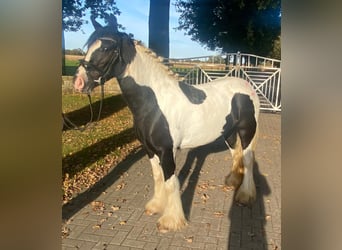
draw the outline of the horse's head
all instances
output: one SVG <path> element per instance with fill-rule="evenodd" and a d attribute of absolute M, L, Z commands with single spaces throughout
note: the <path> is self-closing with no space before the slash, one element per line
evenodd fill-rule
<path fill-rule="evenodd" d="M 97 86 L 114 77 L 118 77 L 123 74 L 127 66 L 133 59 L 136 53 L 133 41 L 127 34 L 118 31 L 116 18 L 113 15 L 108 18 L 108 26 L 103 27 L 91 16 L 91 20 L 95 30 L 86 43 L 88 46 L 88 50 L 84 59 L 80 61 L 80 64 L 76 72 L 74 79 L 74 85 L 75 89 L 81 92 L 89 93 Z"/>

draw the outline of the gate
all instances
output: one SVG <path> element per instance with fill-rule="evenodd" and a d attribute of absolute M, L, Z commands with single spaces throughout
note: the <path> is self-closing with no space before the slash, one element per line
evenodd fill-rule
<path fill-rule="evenodd" d="M 243 78 L 251 84 L 258 94 L 260 101 L 260 109 L 279 112 L 281 111 L 281 61 L 279 60 L 248 54 L 239 53 L 239 52 L 237 53 L 229 53 L 225 55 L 225 59 L 223 56 L 213 56 L 178 59 L 168 59 L 168 64 L 171 69 L 179 75 L 184 82 L 193 85 L 206 83 L 221 77 L 228 76 Z"/>

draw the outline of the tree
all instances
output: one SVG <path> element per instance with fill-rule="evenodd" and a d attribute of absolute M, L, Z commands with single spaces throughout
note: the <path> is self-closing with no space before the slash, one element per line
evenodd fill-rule
<path fill-rule="evenodd" d="M 65 49 L 64 35 L 64 31 L 70 31 L 74 32 L 80 30 L 83 24 L 87 23 L 88 21 L 84 19 L 85 13 L 88 10 L 90 10 L 90 14 L 95 17 L 99 17 L 105 19 L 111 14 L 117 15 L 121 14 L 119 10 L 116 6 L 115 0 L 62 0 L 62 51 L 66 50 Z M 65 75 L 65 56 L 63 52 L 62 65 L 62 74 Z M 119 23 L 119 27 L 123 28 L 122 27 Z"/>
<path fill-rule="evenodd" d="M 98 17 L 105 19 L 111 14 L 120 15 L 120 11 L 116 6 L 115 0 L 62 0 L 62 27 L 64 31 L 72 31 L 74 32 L 79 30 L 83 24 L 88 23 L 88 21 L 84 19 L 85 13 L 88 10 L 90 10 L 90 14 L 94 16 L 95 18 Z"/>
<path fill-rule="evenodd" d="M 276 40 L 274 40 L 272 51 L 270 52 L 269 56 L 273 58 L 278 59 L 280 60 L 281 58 L 281 37 L 280 34 Z"/>
<path fill-rule="evenodd" d="M 212 50 L 216 49 L 220 49 L 224 52 L 232 52 L 241 51 L 247 53 L 253 53 L 264 56 L 268 56 L 272 50 L 274 42 L 280 35 L 280 0 L 259 0 L 255 1 L 237 0 L 177 0 L 176 5 L 177 11 L 181 13 L 179 21 L 179 30 L 185 30 L 187 35 L 191 36 L 192 40 L 196 41 Z"/>
<path fill-rule="evenodd" d="M 149 21 L 149 48 L 155 52 L 159 55 L 165 58 L 169 58 L 169 18 L 170 0 L 150 0 Z"/>
<path fill-rule="evenodd" d="M 109 14 L 119 15 L 121 13 L 116 6 L 115 0 L 62 0 L 62 23 L 63 31 L 78 31 L 83 24 L 88 22 L 84 18 L 86 10 L 90 9 L 91 14 L 95 17 L 106 19 Z M 169 56 L 169 16 L 170 0 L 150 0 L 149 25 L 149 47 L 159 55 L 168 58 Z M 119 23 L 119 28 L 124 28 Z"/>

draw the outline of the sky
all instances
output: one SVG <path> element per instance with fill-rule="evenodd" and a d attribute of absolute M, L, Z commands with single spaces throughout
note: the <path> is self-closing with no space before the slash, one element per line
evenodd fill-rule
<path fill-rule="evenodd" d="M 121 13 L 117 18 L 119 23 L 123 25 L 126 33 L 132 33 L 135 39 L 140 40 L 148 47 L 148 24 L 149 4 L 149 0 L 116 0 L 117 6 Z M 206 49 L 198 43 L 191 40 L 189 36 L 184 35 L 184 31 L 175 31 L 175 29 L 178 25 L 178 18 L 180 14 L 176 12 L 175 5 L 174 7 L 175 0 L 171 0 L 170 9 L 170 58 L 184 58 L 202 56 L 215 55 L 219 52 L 211 51 Z M 94 29 L 91 23 L 88 14 L 85 18 L 90 22 L 82 26 L 81 31 L 75 32 L 65 32 L 65 49 L 76 49 L 80 48 L 86 50 L 83 46 Z M 99 18 L 98 23 L 105 24 Z"/>

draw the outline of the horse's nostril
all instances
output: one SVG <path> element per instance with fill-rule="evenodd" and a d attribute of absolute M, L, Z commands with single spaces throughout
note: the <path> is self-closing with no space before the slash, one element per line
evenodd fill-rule
<path fill-rule="evenodd" d="M 84 81 L 82 77 L 78 76 L 77 76 L 74 82 L 74 88 L 77 90 L 81 91 L 83 89 L 84 85 Z"/>

